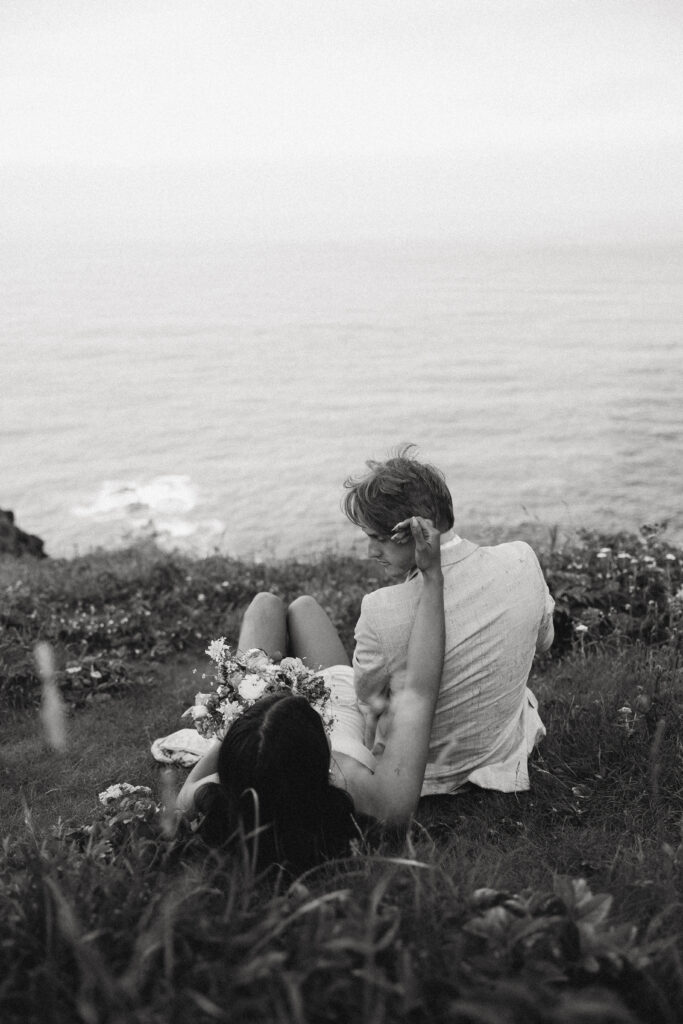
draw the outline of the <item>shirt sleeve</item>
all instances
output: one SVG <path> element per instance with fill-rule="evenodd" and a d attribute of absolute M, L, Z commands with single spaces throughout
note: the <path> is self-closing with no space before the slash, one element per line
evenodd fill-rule
<path fill-rule="evenodd" d="M 536 647 L 537 651 L 542 652 L 547 651 L 552 645 L 554 638 L 554 624 L 553 619 L 555 603 L 550 593 L 541 567 L 537 557 L 532 549 L 534 559 L 541 582 L 544 605 L 543 612 L 537 636 Z"/>
<path fill-rule="evenodd" d="M 366 596 L 362 601 L 360 616 L 355 629 L 355 647 L 353 656 L 354 686 L 357 700 L 362 710 L 371 704 L 374 698 L 380 698 L 388 688 L 390 681 L 390 674 L 380 640 L 372 624 Z"/>

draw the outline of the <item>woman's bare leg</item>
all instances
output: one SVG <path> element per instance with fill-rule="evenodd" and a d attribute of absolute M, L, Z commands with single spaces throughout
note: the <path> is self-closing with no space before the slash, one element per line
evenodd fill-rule
<path fill-rule="evenodd" d="M 309 667 L 315 669 L 328 667 L 332 665 L 350 665 L 349 659 L 337 632 L 329 617 L 315 599 L 309 596 L 301 596 L 291 603 L 287 611 L 287 623 L 291 654 L 304 660 Z"/>
<path fill-rule="evenodd" d="M 258 648 L 265 651 L 273 660 L 279 661 L 287 652 L 287 637 L 286 606 L 280 598 L 270 593 L 262 592 L 255 596 L 245 612 L 241 626 L 238 643 L 238 651 L 244 652 L 252 648 Z"/>

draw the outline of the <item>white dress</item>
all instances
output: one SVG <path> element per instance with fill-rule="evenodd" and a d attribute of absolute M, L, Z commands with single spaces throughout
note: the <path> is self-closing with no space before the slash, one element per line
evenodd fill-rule
<path fill-rule="evenodd" d="M 363 743 L 364 729 L 364 719 L 358 707 L 353 680 L 353 670 L 350 666 L 336 665 L 325 669 L 323 673 L 326 684 L 331 690 L 332 713 L 335 719 L 330 734 L 330 743 L 332 752 L 346 755 L 358 761 L 374 772 L 376 767 L 376 760 L 372 753 Z"/>

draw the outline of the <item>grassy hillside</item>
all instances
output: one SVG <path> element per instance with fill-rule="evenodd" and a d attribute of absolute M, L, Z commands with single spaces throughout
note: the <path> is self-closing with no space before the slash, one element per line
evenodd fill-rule
<path fill-rule="evenodd" d="M 286 598 L 312 592 L 330 612 L 349 650 L 362 595 L 381 583 L 368 563 L 332 555 L 264 566 L 219 557 L 195 561 L 146 547 L 64 561 L 2 560 L 0 586 L 5 594 L 0 642 L 0 821 L 0 1008 L 8 1021 L 387 1021 L 530 1022 L 679 1021 L 683 987 L 681 907 L 683 859 L 683 676 L 681 665 L 683 558 L 655 529 L 636 537 L 583 535 L 570 546 L 539 552 L 557 605 L 557 645 L 534 666 L 532 681 L 549 734 L 531 764 L 532 791 L 514 796 L 476 792 L 423 801 L 408 838 L 380 837 L 345 861 L 329 864 L 302 878 L 256 877 L 244 858 L 222 859 L 186 832 L 173 832 L 157 805 L 181 783 L 182 770 L 164 774 L 148 754 L 152 738 L 175 728 L 196 687 L 192 669 L 203 670 L 206 642 L 220 634 L 234 641 L 241 612 L 255 592 L 268 588 Z M 32 645 L 41 638 L 56 649 L 59 685 L 70 708 L 67 749 L 58 755 L 48 750 L 37 722 L 38 687 Z M 97 792 L 121 781 L 149 785 L 153 794 L 109 815 L 98 805 Z"/>

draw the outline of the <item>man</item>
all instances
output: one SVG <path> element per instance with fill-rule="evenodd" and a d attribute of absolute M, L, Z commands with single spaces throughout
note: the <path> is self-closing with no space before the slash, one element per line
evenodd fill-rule
<path fill-rule="evenodd" d="M 392 584 L 364 597 L 355 635 L 354 680 L 358 702 L 366 722 L 366 744 L 380 757 L 387 731 L 391 728 L 391 692 L 401 688 L 410 631 L 421 585 L 414 567 L 414 548 L 403 523 L 415 514 L 430 519 L 440 531 L 446 624 L 445 659 L 441 685 L 432 727 L 429 756 L 421 795 L 453 793 L 467 782 L 508 793 L 529 788 L 527 756 L 545 731 L 537 711 L 537 700 L 526 686 L 535 650 L 547 650 L 553 642 L 553 602 L 534 551 L 525 542 L 512 542 L 489 547 L 479 546 L 455 535 L 451 494 L 440 471 L 416 460 L 410 445 L 385 462 L 368 461 L 369 473 L 360 480 L 347 479 L 343 507 L 348 518 L 363 529 L 369 540 L 368 555 L 381 563 Z"/>

